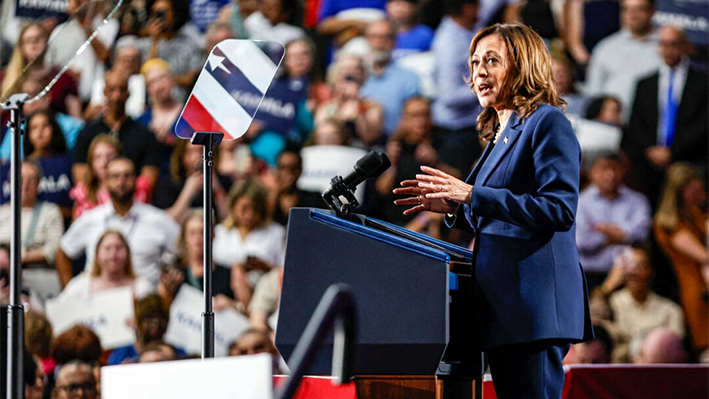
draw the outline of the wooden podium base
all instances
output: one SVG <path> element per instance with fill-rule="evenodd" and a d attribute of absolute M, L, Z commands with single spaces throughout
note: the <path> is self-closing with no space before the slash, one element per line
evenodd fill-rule
<path fill-rule="evenodd" d="M 418 376 L 364 375 L 353 377 L 356 385 L 358 399 L 482 399 L 482 377 L 468 380 L 454 379 L 444 379 L 428 375 Z"/>

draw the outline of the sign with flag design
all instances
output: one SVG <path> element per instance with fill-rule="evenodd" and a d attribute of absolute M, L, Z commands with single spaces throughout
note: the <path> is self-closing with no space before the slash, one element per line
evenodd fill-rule
<path fill-rule="evenodd" d="M 212 50 L 199 76 L 176 125 L 175 132 L 178 137 L 189 139 L 196 132 L 224 132 L 224 140 L 232 140 L 241 137 L 248 129 L 264 96 L 276 73 L 285 52 L 283 45 L 277 42 L 228 39 L 217 44 Z"/>

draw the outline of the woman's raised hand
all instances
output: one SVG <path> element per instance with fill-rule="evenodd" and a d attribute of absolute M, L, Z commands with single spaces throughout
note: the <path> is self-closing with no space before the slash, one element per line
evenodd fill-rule
<path fill-rule="evenodd" d="M 460 204 L 469 204 L 471 200 L 472 186 L 448 174 L 437 169 L 422 165 L 421 170 L 427 174 L 417 174 L 415 180 L 406 180 L 400 183 L 401 187 L 394 189 L 392 193 L 402 195 L 408 195 L 408 198 L 398 199 L 393 202 L 397 205 L 414 205 L 404 211 L 404 215 L 410 215 L 425 210 L 440 213 L 453 213 Z"/>

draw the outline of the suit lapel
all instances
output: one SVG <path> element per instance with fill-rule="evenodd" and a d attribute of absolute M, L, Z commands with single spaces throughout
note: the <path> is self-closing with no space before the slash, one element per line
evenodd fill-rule
<path fill-rule="evenodd" d="M 484 186 L 490 177 L 506 154 L 513 146 L 520 134 L 523 127 L 523 124 L 518 116 L 518 115 L 515 111 L 510 117 L 510 121 L 498 140 L 489 156 L 480 169 L 478 179 Z"/>
<path fill-rule="evenodd" d="M 485 161 L 494 147 L 494 145 L 490 142 L 485 148 L 477 163 L 475 165 L 473 169 L 465 181 L 468 184 L 473 184 L 479 172 Z"/>

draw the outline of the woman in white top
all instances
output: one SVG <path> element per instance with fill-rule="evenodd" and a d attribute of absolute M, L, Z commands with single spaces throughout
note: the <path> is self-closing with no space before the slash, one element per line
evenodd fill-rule
<path fill-rule="evenodd" d="M 81 299 L 89 298 L 93 295 L 116 288 L 131 287 L 135 297 L 139 299 L 154 291 L 152 284 L 144 278 L 136 276 L 133 272 L 129 246 L 125 238 L 120 232 L 113 230 L 107 230 L 101 237 L 98 242 L 91 271 L 82 273 L 72 279 L 61 293 L 60 297 L 67 297 Z"/>
<path fill-rule="evenodd" d="M 214 261 L 218 264 L 232 268 L 232 280 L 237 285 L 234 286 L 237 299 L 247 307 L 250 301 L 253 287 L 262 274 L 276 267 L 282 267 L 285 254 L 285 228 L 271 220 L 270 215 L 267 190 L 255 181 L 250 179 L 235 186 L 231 191 L 229 197 L 229 204 L 230 214 L 224 222 L 215 227 L 214 248 Z"/>

